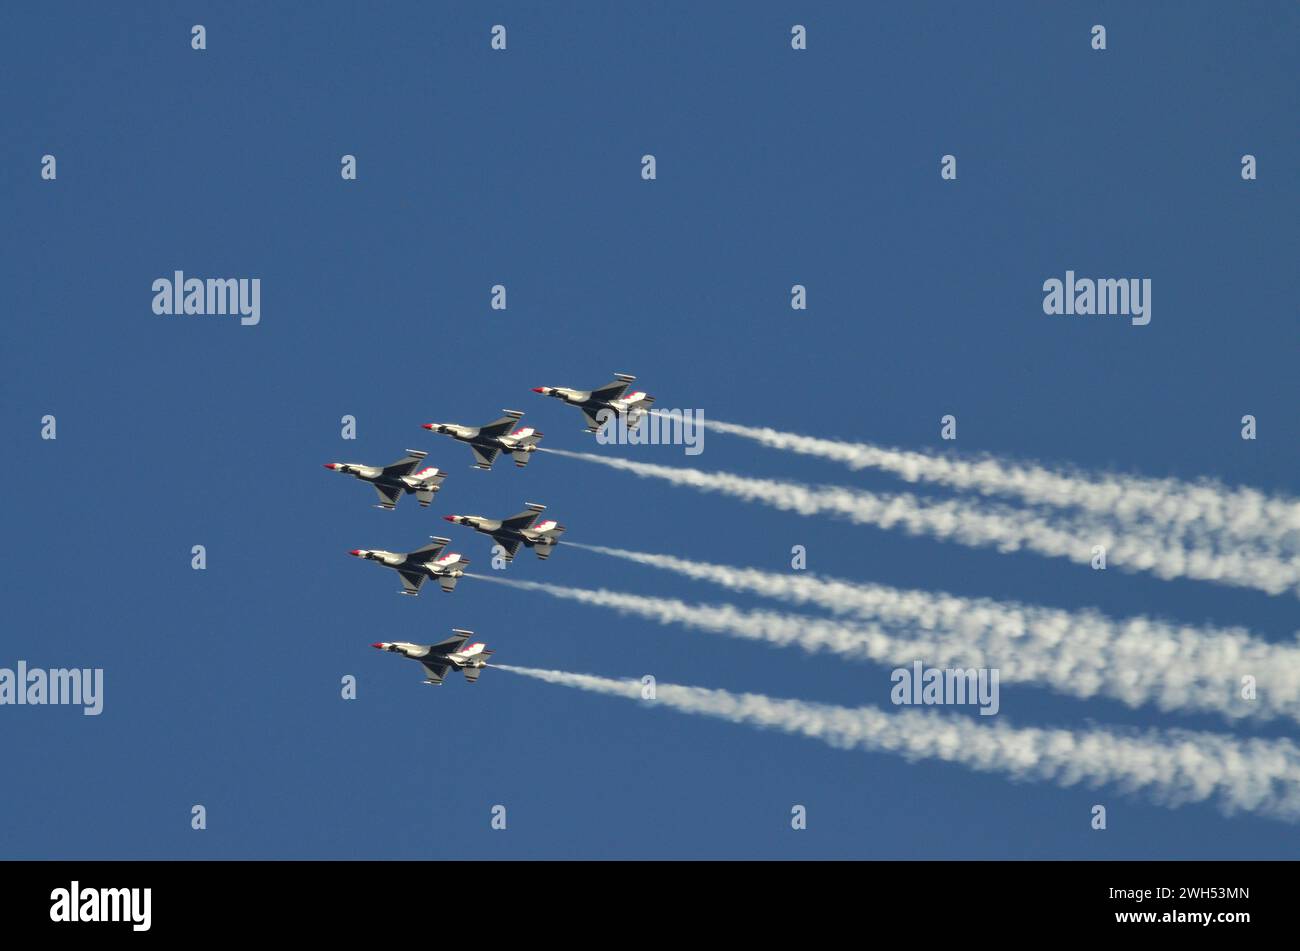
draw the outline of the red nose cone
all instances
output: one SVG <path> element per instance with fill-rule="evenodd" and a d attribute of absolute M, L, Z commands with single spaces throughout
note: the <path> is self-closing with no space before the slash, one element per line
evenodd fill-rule
<path fill-rule="evenodd" d="M 545 393 L 545 387 L 536 387 L 531 390 L 536 393 Z"/>
<path fill-rule="evenodd" d="M 371 645 L 373 649 L 374 648 L 379 649 L 383 649 L 384 644 L 380 643 L 374 643 Z"/>
<path fill-rule="evenodd" d="M 451 515 L 446 515 L 441 518 L 450 522 L 454 522 L 457 516 Z"/>
<path fill-rule="evenodd" d="M 434 430 L 434 424 L 430 423 L 421 425 L 423 429 L 430 430 Z"/>
<path fill-rule="evenodd" d="M 352 550 L 348 553 L 353 556 L 360 556 L 363 552 L 360 550 Z"/>

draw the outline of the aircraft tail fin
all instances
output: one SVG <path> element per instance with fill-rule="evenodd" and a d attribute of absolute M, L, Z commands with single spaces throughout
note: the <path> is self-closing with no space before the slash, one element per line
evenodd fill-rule
<path fill-rule="evenodd" d="M 436 467 L 429 467 L 413 473 L 412 477 L 424 485 L 437 488 L 446 477 L 446 473 Z"/>
<path fill-rule="evenodd" d="M 416 480 L 415 495 L 421 507 L 428 507 L 436 493 L 440 490 L 441 484 L 446 477 L 446 473 L 436 467 L 428 467 L 419 471 L 412 473 L 411 479 Z"/>
<path fill-rule="evenodd" d="M 510 434 L 518 440 L 512 453 L 516 466 L 521 468 L 527 465 L 530 457 L 543 437 L 543 433 L 530 427 L 524 427 Z"/>
<path fill-rule="evenodd" d="M 533 548 L 538 557 L 543 560 L 548 559 L 557 545 L 561 535 L 566 531 L 564 526 L 552 521 L 542 525 L 539 537 Z"/>

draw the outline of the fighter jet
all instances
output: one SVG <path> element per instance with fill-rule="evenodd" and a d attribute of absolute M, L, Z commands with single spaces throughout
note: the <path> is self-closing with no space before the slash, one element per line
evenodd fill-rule
<path fill-rule="evenodd" d="M 615 380 L 592 391 L 553 387 L 534 387 L 534 392 L 564 400 L 568 404 L 579 407 L 587 422 L 587 432 L 598 432 L 601 424 L 600 414 L 602 410 L 607 410 L 606 418 L 611 418 L 610 413 L 623 418 L 629 429 L 634 429 L 654 401 L 653 397 L 641 391 L 629 393 L 625 392 L 636 377 L 628 374 L 615 373 Z"/>
<path fill-rule="evenodd" d="M 325 468 L 345 473 L 372 484 L 377 492 L 380 500 L 376 507 L 392 511 L 403 494 L 415 494 L 421 507 L 427 507 L 447 474 L 435 467 L 428 467 L 416 472 L 416 468 L 425 457 L 428 452 L 408 449 L 406 456 L 394 463 L 382 468 L 350 463 L 324 463 Z"/>
<path fill-rule="evenodd" d="M 441 554 L 451 540 L 440 537 L 431 537 L 431 544 L 409 553 L 397 553 L 381 550 L 353 550 L 349 552 L 352 556 L 374 561 L 398 571 L 403 587 L 402 594 L 417 596 L 422 585 L 427 578 L 436 578 L 444 592 L 452 592 L 470 561 L 458 553 Z"/>
<path fill-rule="evenodd" d="M 545 509 L 544 505 L 526 502 L 526 510 L 503 520 L 495 520 L 480 516 L 450 515 L 442 516 L 445 520 L 472 527 L 489 536 L 504 549 L 506 562 L 512 561 L 521 546 L 533 548 L 540 559 L 547 559 L 566 528 L 553 520 L 539 520 L 534 522 Z"/>
<path fill-rule="evenodd" d="M 511 432 L 507 432 L 524 414 L 519 410 L 502 410 L 506 414 L 501 418 L 477 428 L 448 423 L 426 423 L 422 427 L 437 433 L 446 434 L 468 444 L 475 458 L 475 468 L 489 470 L 500 451 L 504 450 L 511 453 L 518 468 L 526 466 L 542 437 L 542 433 L 528 427 L 519 428 Z"/>
<path fill-rule="evenodd" d="M 464 646 L 474 632 L 466 630 L 453 629 L 455 636 L 433 645 L 421 645 L 408 642 L 380 642 L 372 644 L 374 648 L 399 654 L 409 659 L 418 660 L 426 670 L 427 678 L 424 683 L 430 685 L 441 685 L 448 670 L 460 669 L 468 683 L 474 684 L 487 664 L 487 657 L 495 653 L 482 643 L 475 643 Z"/>

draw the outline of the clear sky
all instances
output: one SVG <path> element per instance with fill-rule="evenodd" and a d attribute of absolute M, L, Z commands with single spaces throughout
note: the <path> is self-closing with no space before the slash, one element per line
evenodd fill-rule
<path fill-rule="evenodd" d="M 397 596 L 397 577 L 346 556 L 349 548 L 413 549 L 437 533 L 486 568 L 488 541 L 438 517 L 451 512 L 505 515 L 543 501 L 575 540 L 783 571 L 797 543 L 818 573 L 906 587 L 1245 627 L 1273 641 L 1295 638 L 1296 598 L 993 552 L 785 513 L 541 454 L 525 469 L 471 470 L 468 449 L 419 428 L 427 420 L 479 423 L 517 406 L 555 448 L 593 449 L 576 411 L 529 392 L 536 385 L 595 386 L 627 370 L 664 406 L 815 435 L 920 449 L 976 452 L 1297 493 L 1297 415 L 1298 12 L 1292 3 L 1038 4 L 292 4 L 178 3 L 16 5 L 0 38 L 7 104 L 0 117 L 7 308 L 0 332 L 7 613 L 0 665 L 104 667 L 105 711 L 0 706 L 0 857 L 436 858 L 451 857 L 1094 858 L 1297 857 L 1297 827 L 1202 805 L 1169 810 L 1124 791 L 1028 783 L 678 714 L 488 671 L 476 686 L 421 687 L 417 665 L 369 649 L 372 640 L 440 641 L 453 627 L 473 629 L 505 662 L 854 705 L 888 703 L 889 669 L 662 626 L 467 578 L 453 595 Z M 698 458 L 673 447 L 595 447 L 652 462 L 890 491 L 900 483 L 710 434 Z M 521 553 L 511 577 L 784 610 L 781 606 L 563 547 L 546 563 Z M 1019 725 L 1228 728 L 1224 722 L 1004 685 L 1001 716 Z M 1153 280 L 1152 324 L 1043 315 L 1041 283 L 1065 273 Z M 153 315 L 151 283 L 180 269 L 190 276 L 261 278 L 261 324 Z M 432 508 L 373 509 L 371 489 L 321 469 L 323 461 L 390 462 L 409 446 L 451 472 Z M 957 444 L 939 441 L 939 418 L 958 417 Z M 1108 831 L 1088 828 L 1095 802 L 1109 805 Z M 508 50 L 488 49 L 492 24 L 507 25 Z M 1287 736 L 1278 723 L 1237 728 L 1244 735 Z M 1259 180 L 1241 181 L 1242 154 L 1258 156 Z M 808 830 L 790 830 L 791 805 L 808 807 Z M 1259 439 L 1238 438 L 1243 414 L 1258 417 Z M 957 156 L 958 180 L 940 180 L 941 155 Z M 808 310 L 789 308 L 793 283 L 808 287 Z M 808 26 L 808 50 L 789 48 L 794 23 Z M 1093 23 L 1107 26 L 1108 50 L 1089 48 Z M 42 155 L 57 156 L 57 181 L 40 180 Z M 496 283 L 508 287 L 508 310 L 488 308 Z M 357 156 L 358 180 L 339 177 L 342 155 Z M 57 441 L 39 438 L 43 415 L 57 416 Z M 657 156 L 657 181 L 640 179 L 645 153 Z M 356 441 L 339 438 L 345 413 L 359 421 Z M 190 49 L 194 23 L 207 27 L 207 50 Z M 194 544 L 207 546 L 207 570 L 190 569 Z M 207 808 L 207 830 L 190 829 L 192 805 Z M 495 804 L 508 808 L 506 831 L 488 825 Z M 340 677 L 351 674 L 359 699 L 340 699 Z"/>

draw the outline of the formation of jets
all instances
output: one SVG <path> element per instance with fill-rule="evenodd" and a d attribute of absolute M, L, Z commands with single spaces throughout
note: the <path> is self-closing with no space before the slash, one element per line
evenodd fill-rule
<path fill-rule="evenodd" d="M 386 466 L 339 462 L 326 463 L 324 467 L 371 484 L 378 496 L 376 507 L 392 512 L 404 495 L 414 495 L 421 507 L 428 508 L 446 477 L 445 470 L 423 464 L 428 452 L 409 448 L 401 459 Z M 526 466 L 544 434 L 531 427 L 518 425 L 523 413 L 518 410 L 503 410 L 503 417 L 477 427 L 448 423 L 425 423 L 423 428 L 469 445 L 477 469 L 489 471 L 502 451 L 510 454 L 519 469 Z M 451 539 L 430 535 L 430 543 L 409 553 L 372 549 L 354 549 L 348 554 L 396 570 L 402 585 L 401 594 L 417 597 L 425 581 L 435 578 L 443 592 L 451 593 L 471 562 L 461 554 L 446 551 Z M 524 511 L 500 520 L 478 515 L 443 515 L 444 520 L 469 527 L 489 537 L 506 562 L 512 561 L 523 546 L 532 549 L 542 561 L 549 557 L 566 528 L 555 520 L 543 517 L 544 505 L 528 501 Z M 592 390 L 557 387 L 535 387 L 534 392 L 561 400 L 581 410 L 591 434 L 615 419 L 634 429 L 655 399 L 642 391 L 627 392 L 636 377 L 616 372 L 614 381 Z M 371 646 L 419 661 L 427 672 L 426 684 L 441 685 L 448 670 L 461 670 L 469 683 L 475 683 L 493 652 L 480 643 L 466 644 L 473 632 L 453 628 L 453 637 L 430 646 L 406 642 L 379 642 Z"/>

